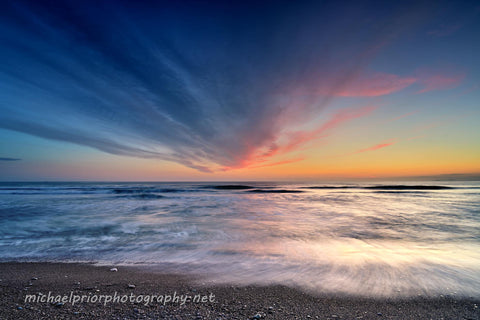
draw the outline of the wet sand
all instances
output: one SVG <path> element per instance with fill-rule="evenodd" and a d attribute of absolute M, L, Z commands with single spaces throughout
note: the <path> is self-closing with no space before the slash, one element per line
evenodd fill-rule
<path fill-rule="evenodd" d="M 50 263 L 0 263 L 0 319 L 480 319 L 480 299 L 469 297 L 462 298 L 447 296 L 443 297 L 383 298 L 368 298 L 307 293 L 297 289 L 279 285 L 257 286 L 219 285 L 203 282 L 201 278 L 175 274 L 166 274 L 133 267 L 118 267 L 118 272 L 110 271 L 114 266 L 96 266 L 88 264 Z M 50 291 L 50 302 L 25 302 L 26 295 L 47 298 Z M 124 303 L 111 301 L 105 304 L 106 295 L 115 296 L 119 299 L 127 295 L 128 301 Z M 94 301 L 93 295 L 101 300 L 96 302 L 87 302 L 88 297 Z M 59 296 L 70 301 L 57 303 Z M 73 303 L 75 296 L 85 301 Z M 147 294 L 152 300 L 146 305 Z M 167 301 L 167 296 L 178 301 Z"/>

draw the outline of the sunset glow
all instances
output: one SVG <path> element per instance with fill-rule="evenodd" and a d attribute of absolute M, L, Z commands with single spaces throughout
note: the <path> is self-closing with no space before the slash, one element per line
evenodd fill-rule
<path fill-rule="evenodd" d="M 480 65 L 478 61 L 480 20 L 480 7 L 472 3 L 373 4 L 364 3 L 335 4 L 259 2 L 254 4 L 161 3 L 148 7 L 128 2 L 91 4 L 87 1 L 66 3 L 51 7 L 21 1 L 9 3 L 2 12 L 0 87 L 0 173 L 3 180 L 99 180 L 120 181 L 251 180 L 380 178 L 460 174 L 467 178 L 480 174 Z"/>

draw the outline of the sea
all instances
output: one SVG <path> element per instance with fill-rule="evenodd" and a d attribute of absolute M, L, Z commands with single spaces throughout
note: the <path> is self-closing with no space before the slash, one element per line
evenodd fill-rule
<path fill-rule="evenodd" d="M 177 272 L 201 276 L 216 283 L 247 285 L 265 285 L 280 284 L 318 293 L 382 297 L 401 296 L 480 296 L 480 182 L 430 181 L 416 181 L 400 182 L 383 181 L 379 182 L 304 182 L 300 183 L 258 182 L 133 183 L 51 182 L 46 183 L 8 182 L 0 183 L 0 261 L 88 262 L 103 265 L 144 267 L 161 272 Z"/>

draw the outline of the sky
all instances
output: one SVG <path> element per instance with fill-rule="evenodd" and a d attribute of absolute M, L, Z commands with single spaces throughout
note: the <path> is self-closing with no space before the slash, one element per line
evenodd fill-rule
<path fill-rule="evenodd" d="M 119 1 L 5 1 L 0 15 L 0 181 L 70 180 L 147 181 L 282 180 L 373 178 L 452 175 L 479 175 L 480 168 L 480 3 L 475 1 Z"/>

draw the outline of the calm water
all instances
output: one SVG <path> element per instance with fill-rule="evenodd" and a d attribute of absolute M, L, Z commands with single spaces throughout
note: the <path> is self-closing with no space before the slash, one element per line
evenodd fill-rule
<path fill-rule="evenodd" d="M 383 182 L 368 184 L 331 184 L 319 183 L 297 184 L 259 183 L 242 184 L 246 189 L 234 189 L 206 183 L 0 183 L 0 259 L 25 261 L 91 261 L 116 264 L 146 264 L 153 268 L 205 274 L 218 282 L 259 283 L 280 283 L 317 291 L 381 296 L 423 294 L 480 295 L 480 183 L 410 182 L 403 188 L 398 183 Z M 446 186 L 450 188 L 412 187 L 419 186 Z"/>

